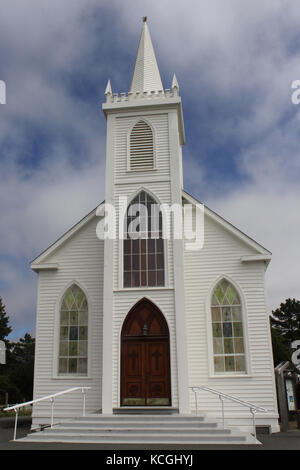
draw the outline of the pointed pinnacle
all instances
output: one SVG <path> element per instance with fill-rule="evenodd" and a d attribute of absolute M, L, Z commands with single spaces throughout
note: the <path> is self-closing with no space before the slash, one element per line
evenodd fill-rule
<path fill-rule="evenodd" d="M 175 74 L 174 72 L 172 83 L 172 89 L 177 88 L 178 91 L 179 89 L 179 85 Z"/>
<path fill-rule="evenodd" d="M 110 80 L 108 80 L 105 92 L 105 95 L 112 94 L 112 91 L 111 84 Z"/>

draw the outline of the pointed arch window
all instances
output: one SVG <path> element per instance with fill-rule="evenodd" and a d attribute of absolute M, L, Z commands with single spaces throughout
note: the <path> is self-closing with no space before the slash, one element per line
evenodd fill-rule
<path fill-rule="evenodd" d="M 65 375 L 69 374 L 76 375 L 87 375 L 88 347 L 88 305 L 86 297 L 83 291 L 74 283 L 65 293 L 61 302 L 60 315 L 60 334 L 59 347 L 58 370 L 59 375 Z"/>
<path fill-rule="evenodd" d="M 211 307 L 212 332 L 213 340 L 214 368 L 216 374 L 238 373 L 236 374 L 246 373 L 245 352 L 242 313 L 242 306 L 240 297 L 234 286 L 227 279 L 222 279 L 215 288 L 212 296 Z"/>
<path fill-rule="evenodd" d="M 153 133 L 151 127 L 143 120 L 139 120 L 135 125 L 131 131 L 130 138 L 130 170 L 141 170 L 145 171 L 150 170 L 154 168 L 154 156 Z"/>
<path fill-rule="evenodd" d="M 137 287 L 164 286 L 165 282 L 164 253 L 164 243 L 163 236 L 162 215 L 159 206 L 153 198 L 145 191 L 141 191 L 132 201 L 127 210 L 125 220 L 124 247 L 124 287 Z"/>

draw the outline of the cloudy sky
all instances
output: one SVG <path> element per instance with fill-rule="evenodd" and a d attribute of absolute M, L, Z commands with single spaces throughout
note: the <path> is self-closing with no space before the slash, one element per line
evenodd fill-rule
<path fill-rule="evenodd" d="M 148 22 L 164 86 L 170 88 L 173 72 L 177 75 L 182 96 L 187 142 L 184 149 L 184 175 L 185 189 L 274 253 L 267 275 L 269 305 L 272 310 L 287 297 L 300 298 L 300 234 L 300 157 L 299 152 L 300 124 L 300 106 L 291 102 L 291 83 L 300 77 L 300 15 L 299 0 L 191 0 L 185 2 L 134 0 L 1 0 L 0 27 L 0 79 L 5 81 L 7 89 L 7 105 L 0 105 L 0 294 L 3 298 L 14 330 L 13 337 L 21 337 L 26 331 L 35 332 L 36 274 L 30 271 L 29 262 L 63 233 L 102 201 L 104 196 L 105 134 L 105 120 L 101 110 L 107 79 L 110 78 L 114 92 L 128 91 L 144 15 L 148 15 Z"/>

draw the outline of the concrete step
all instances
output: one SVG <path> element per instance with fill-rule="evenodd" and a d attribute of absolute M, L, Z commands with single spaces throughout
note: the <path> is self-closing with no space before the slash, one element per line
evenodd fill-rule
<path fill-rule="evenodd" d="M 198 430 L 205 429 L 209 430 L 210 429 L 214 430 L 218 428 L 218 424 L 214 422 L 187 423 L 183 422 L 175 423 L 158 422 L 152 423 L 130 423 L 126 422 L 102 423 L 92 423 L 84 421 L 78 422 L 65 422 L 59 424 L 60 429 L 85 429 L 89 430 L 112 429 L 139 429 L 142 431 L 146 429 L 153 431 L 157 429 L 174 429 L 174 425 L 177 430 L 188 429 L 197 431 Z"/>
<path fill-rule="evenodd" d="M 205 444 L 257 444 L 256 440 L 251 436 L 229 428 L 224 429 L 216 422 L 206 420 L 204 416 L 180 415 L 176 414 L 170 415 L 124 415 L 111 415 L 91 414 L 85 417 L 80 417 L 58 423 L 52 428 L 47 427 L 42 431 L 34 432 L 20 440 L 28 442 L 50 442 L 73 443 L 83 443 L 148 445 L 156 444 L 177 445 L 188 444 L 196 445 Z"/>
<path fill-rule="evenodd" d="M 174 428 L 165 426 L 157 428 L 125 427 L 117 427 L 113 426 L 104 428 L 76 427 L 70 427 L 63 425 L 61 425 L 56 428 L 55 427 L 51 429 L 49 428 L 43 432 L 52 433 L 56 433 L 57 431 L 66 433 L 70 432 L 78 434 L 83 434 L 87 433 L 100 434 L 106 433 L 115 434 L 127 432 L 131 434 L 131 435 L 135 433 L 140 434 L 159 434 L 172 433 L 189 434 L 193 433 L 198 434 L 229 434 L 232 432 L 228 429 L 213 428 L 209 428 L 184 427 L 174 430 Z"/>
<path fill-rule="evenodd" d="M 183 435 L 180 433 L 165 433 L 157 435 L 151 434 L 147 435 L 139 433 L 131 433 L 128 436 L 128 432 L 116 434 L 104 433 L 97 433 L 93 434 L 88 432 L 84 433 L 64 432 L 51 432 L 43 432 L 31 434 L 18 441 L 35 442 L 52 442 L 75 443 L 89 443 L 132 444 L 187 444 L 216 443 L 220 444 L 224 443 L 239 444 L 250 444 L 247 441 L 246 436 L 242 435 L 226 434 L 204 434 L 200 435 L 193 433 Z"/>

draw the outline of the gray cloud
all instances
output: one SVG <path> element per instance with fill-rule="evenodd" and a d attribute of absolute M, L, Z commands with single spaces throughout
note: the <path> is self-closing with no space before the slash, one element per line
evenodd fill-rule
<path fill-rule="evenodd" d="M 7 106 L 0 108 L 0 156 L 1 160 L 0 191 L 1 228 L 0 232 L 1 278 L 2 294 L 16 328 L 31 327 L 34 320 L 35 279 L 25 264 L 102 200 L 104 191 L 105 120 L 101 117 L 100 102 L 107 78 L 111 77 L 114 91 L 128 91 L 131 73 L 129 62 L 133 65 L 143 16 L 148 14 L 150 28 L 165 86 L 169 88 L 174 70 L 179 80 L 187 121 L 193 134 L 184 151 L 184 170 L 186 187 L 216 210 L 273 252 L 273 260 L 268 271 L 268 282 L 271 306 L 275 307 L 285 296 L 298 296 L 299 235 L 299 125 L 300 109 L 290 103 L 290 82 L 300 77 L 299 27 L 300 13 L 298 1 L 268 0 L 242 2 L 238 0 L 173 2 L 166 0 L 160 2 L 76 0 L 68 1 L 2 0 L 0 23 L 0 78 L 7 82 Z M 229 153 L 231 141 L 238 149 L 234 158 L 227 153 L 223 158 L 228 158 L 227 172 L 234 163 L 241 178 L 227 179 L 220 172 L 214 181 L 206 164 L 210 151 L 225 142 Z M 35 131 L 46 140 L 38 151 L 31 149 Z M 86 90 L 86 66 L 93 89 L 93 101 Z"/>

